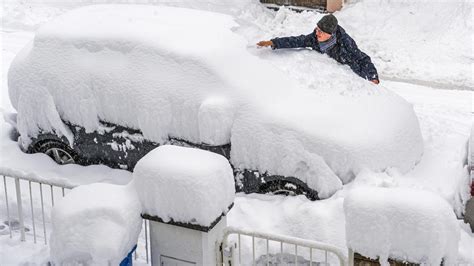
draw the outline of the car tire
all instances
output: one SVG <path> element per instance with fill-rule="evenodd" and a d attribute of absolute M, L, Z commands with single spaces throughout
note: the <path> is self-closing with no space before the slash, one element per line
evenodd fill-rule
<path fill-rule="evenodd" d="M 306 195 L 306 191 L 300 186 L 289 181 L 281 180 L 275 180 L 277 181 L 272 181 L 262 184 L 259 189 L 259 192 L 264 194 L 283 195 L 287 196 Z"/>
<path fill-rule="evenodd" d="M 79 157 L 75 151 L 68 145 L 60 141 L 54 140 L 46 140 L 36 145 L 34 150 L 37 152 L 46 154 L 58 164 L 62 165 L 69 164 L 79 164 Z"/>

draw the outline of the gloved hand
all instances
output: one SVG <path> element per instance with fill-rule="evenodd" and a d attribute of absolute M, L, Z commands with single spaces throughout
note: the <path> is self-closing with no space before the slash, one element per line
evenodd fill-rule
<path fill-rule="evenodd" d="M 271 41 L 261 41 L 257 43 L 257 46 L 264 47 L 273 46 L 273 42 Z"/>
<path fill-rule="evenodd" d="M 379 80 L 377 79 L 372 80 L 370 81 L 375 84 L 379 84 Z"/>

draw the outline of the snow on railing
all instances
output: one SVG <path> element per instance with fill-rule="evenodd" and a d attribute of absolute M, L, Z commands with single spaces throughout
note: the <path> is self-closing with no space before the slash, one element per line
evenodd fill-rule
<path fill-rule="evenodd" d="M 217 263 L 220 265 L 260 265 L 289 264 L 296 265 L 300 264 L 305 265 L 319 265 L 324 262 L 327 265 L 335 263 L 339 263 L 339 265 L 350 265 L 344 251 L 337 247 L 316 241 L 287 236 L 281 235 L 250 231 L 236 228 L 228 227 L 224 233 L 221 249 L 223 263 Z M 243 253 L 242 249 L 249 249 L 250 245 L 251 260 L 247 261 L 243 258 Z M 250 241 L 249 245 L 245 245 L 242 236 L 246 237 Z M 257 240 L 263 240 L 265 245 L 257 245 Z M 236 238 L 229 240 L 230 235 L 235 235 Z M 270 249 L 276 250 L 276 252 L 271 253 Z M 348 256 L 352 256 L 351 251 Z M 260 252 L 256 251 L 259 247 Z M 256 255 L 260 255 L 258 259 Z"/>
<path fill-rule="evenodd" d="M 3 178 L 3 189 L 7 219 L 5 223 L 8 228 L 10 239 L 16 233 L 20 233 L 20 240 L 24 242 L 33 240 L 35 244 L 40 240 L 46 245 L 48 244 L 48 230 L 51 230 L 51 222 L 50 218 L 51 210 L 55 203 L 55 198 L 64 197 L 68 191 L 77 186 L 50 180 L 45 180 L 35 175 L 14 174 L 9 172 L 0 174 Z M 147 265 L 150 261 L 149 250 L 149 220 L 143 220 L 142 231 L 140 235 L 138 246 L 134 254 L 134 260 L 143 259 L 143 254 L 136 252 L 145 249 L 145 258 Z M 28 202 L 29 209 L 26 209 L 22 206 L 25 204 L 24 200 Z M 36 226 L 41 226 L 41 234 Z M 41 217 L 36 217 L 40 211 Z M 25 225 L 31 223 L 31 228 Z M 12 201 L 13 190 L 15 194 Z"/>

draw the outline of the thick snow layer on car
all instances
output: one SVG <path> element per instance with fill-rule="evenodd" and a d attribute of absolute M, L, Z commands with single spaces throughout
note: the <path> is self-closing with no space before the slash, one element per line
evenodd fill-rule
<path fill-rule="evenodd" d="M 389 257 L 415 263 L 424 263 L 434 265 L 439 265 L 444 257 L 446 265 L 453 265 L 457 258 L 460 233 L 457 218 L 451 207 L 444 199 L 433 193 L 427 191 L 407 188 L 382 188 L 366 187 L 352 190 L 344 200 L 344 211 L 346 219 L 346 234 L 347 246 L 359 253 L 372 258 L 379 257 L 382 262 L 386 261 Z"/>
<path fill-rule="evenodd" d="M 163 145 L 150 152 L 137 163 L 133 175 L 138 193 L 143 209 L 143 213 L 161 218 L 165 222 L 172 221 L 177 222 L 195 224 L 203 226 L 210 226 L 222 213 L 226 213 L 229 206 L 233 203 L 235 195 L 235 188 L 232 168 L 225 157 L 208 151 L 170 145 Z"/>
<path fill-rule="evenodd" d="M 271 168 L 271 173 L 297 176 L 311 187 L 319 188 L 320 196 L 324 198 L 333 194 L 332 188 L 341 186 L 336 174 L 345 184 L 365 167 L 378 171 L 384 170 L 388 166 L 398 167 L 402 172 L 408 171 L 418 159 L 422 150 L 422 142 L 417 119 L 413 113 L 412 107 L 402 99 L 381 88 L 375 91 L 363 90 L 347 92 L 345 96 L 335 95 L 317 96 L 308 91 L 297 95 L 289 95 L 284 99 L 273 99 L 268 103 L 268 107 L 260 112 L 264 115 L 237 117 L 232 132 L 232 160 L 236 166 L 242 165 L 264 171 Z M 247 136 L 252 136 L 252 141 L 248 141 Z M 382 113 L 373 112 L 380 109 Z"/>
<path fill-rule="evenodd" d="M 396 167 L 405 172 L 413 167 L 422 154 L 423 144 L 417 119 L 411 105 L 398 96 L 382 87 L 371 84 L 344 70 L 336 81 L 318 82 L 309 90 L 271 64 L 248 52 L 246 40 L 235 32 L 239 26 L 231 16 L 203 11 L 167 7 L 103 5 L 80 8 L 57 18 L 40 28 L 33 43 L 22 51 L 11 65 L 9 76 L 9 91 L 12 104 L 18 111 L 18 126 L 24 143 L 41 130 L 51 130 L 71 138 L 59 118 L 85 127 L 87 131 L 98 130 L 101 120 L 141 130 L 146 138 L 163 144 L 170 136 L 198 143 L 218 145 L 232 142 L 232 162 L 236 167 L 259 170 L 271 174 L 295 176 L 308 183 L 311 188 L 317 190 L 321 198 L 328 197 L 365 167 L 375 170 Z M 39 107 L 44 98 L 45 103 L 55 103 Z"/>
<path fill-rule="evenodd" d="M 125 186 L 99 183 L 80 186 L 74 189 L 54 207 L 52 213 L 52 222 L 51 245 L 50 252 L 52 261 L 59 265 L 72 265 L 81 264 L 96 265 L 119 264 L 136 244 L 141 228 L 141 206 L 134 187 L 133 182 Z"/>

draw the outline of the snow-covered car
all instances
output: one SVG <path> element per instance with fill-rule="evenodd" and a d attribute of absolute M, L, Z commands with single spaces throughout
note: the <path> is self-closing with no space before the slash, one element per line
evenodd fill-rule
<path fill-rule="evenodd" d="M 418 122 L 411 104 L 385 88 L 360 80 L 339 80 L 333 91 L 324 93 L 304 87 L 268 62 L 249 52 L 248 41 L 237 33 L 239 25 L 231 16 L 196 10 L 155 6 L 99 5 L 80 8 L 63 15 L 43 25 L 37 32 L 34 40 L 18 54 L 11 66 L 8 78 L 10 99 L 17 112 L 17 127 L 20 145 L 25 151 L 46 153 L 59 163 L 103 164 L 132 170 L 138 160 L 155 147 L 165 144 L 171 144 L 195 147 L 219 153 L 229 159 L 235 172 L 237 189 L 246 192 L 276 192 L 304 194 L 313 199 L 329 197 L 364 169 L 378 171 L 393 168 L 406 173 L 421 159 L 423 144 Z"/>

